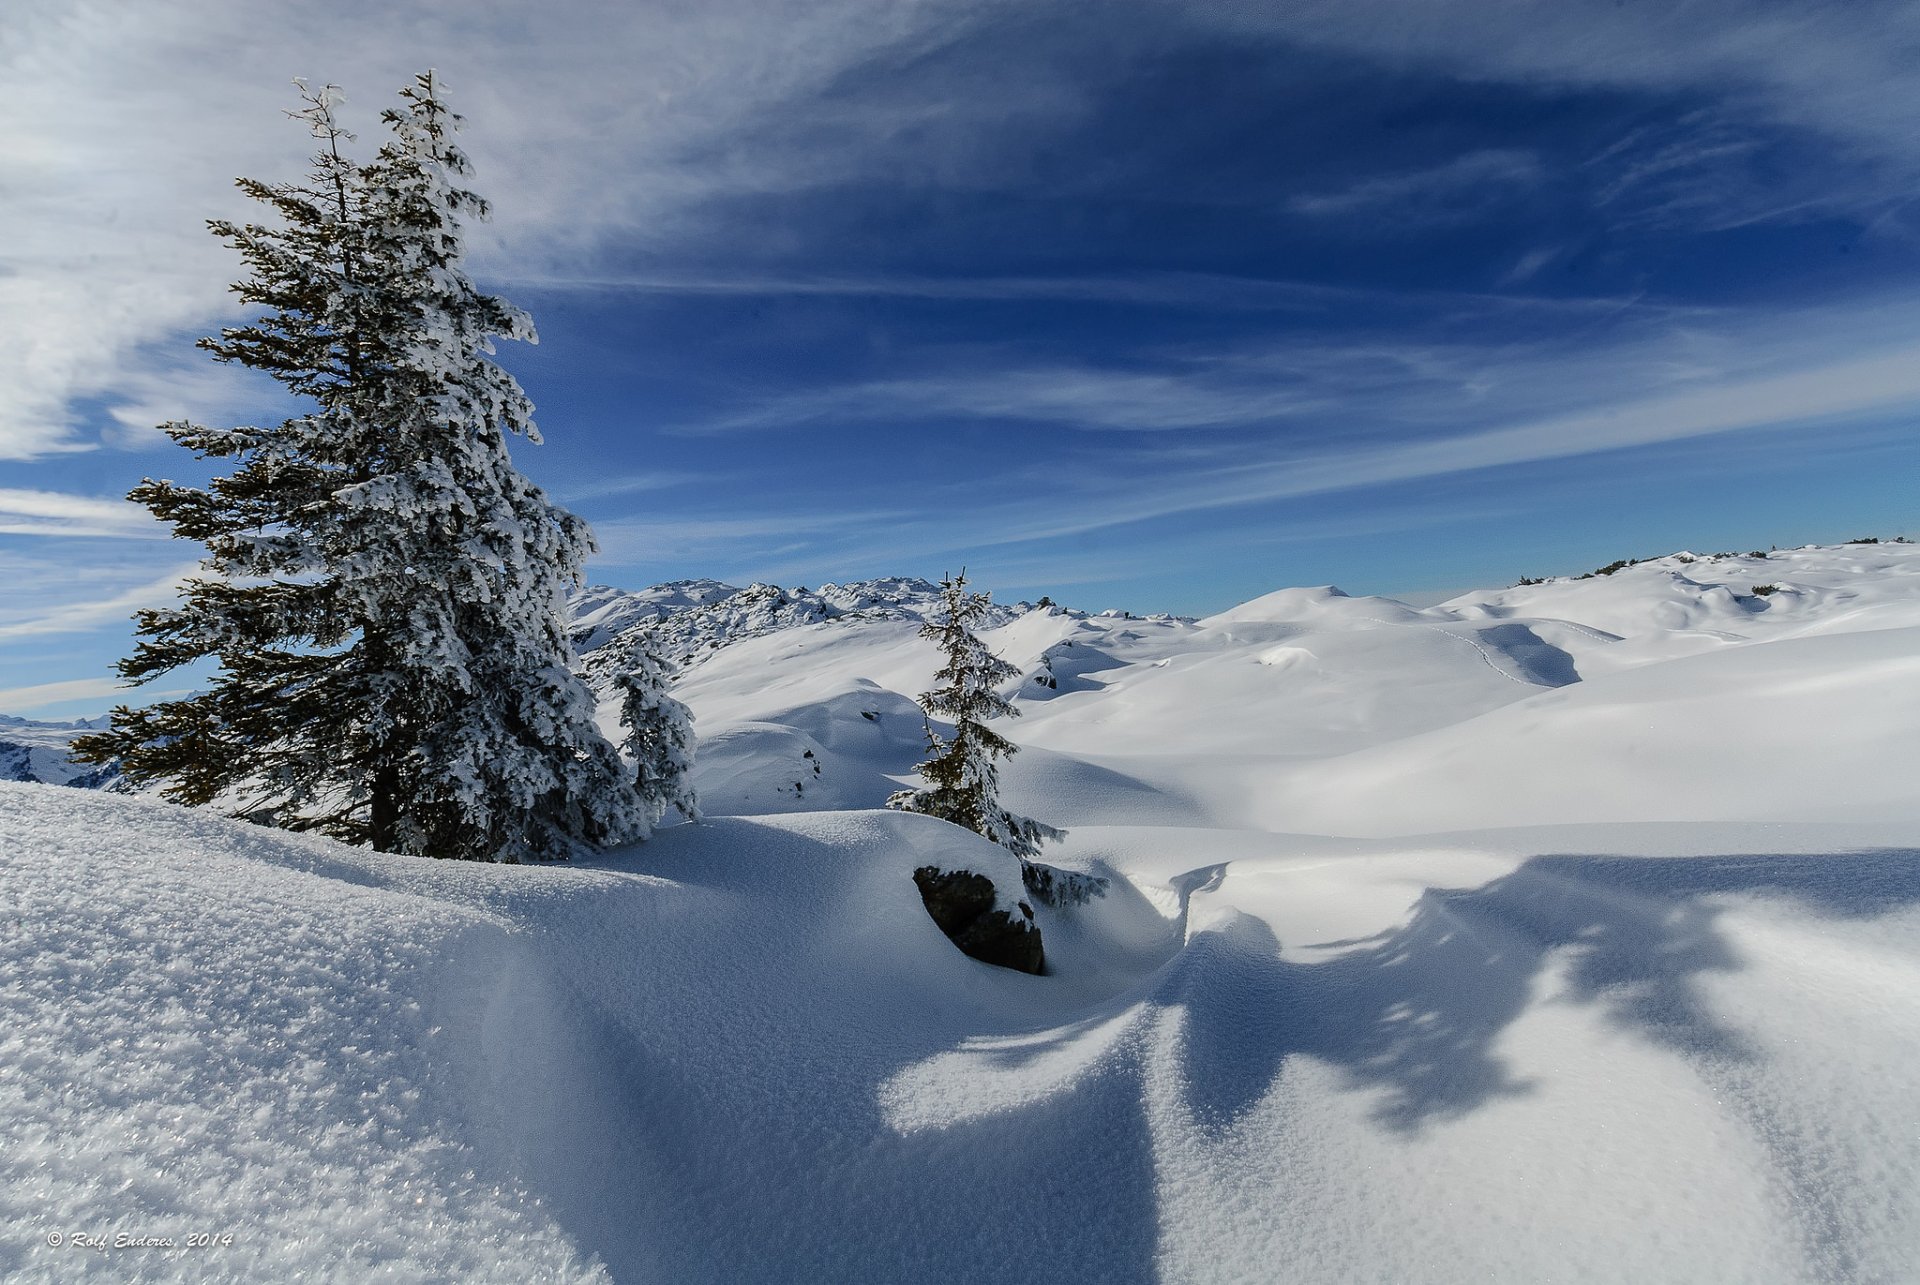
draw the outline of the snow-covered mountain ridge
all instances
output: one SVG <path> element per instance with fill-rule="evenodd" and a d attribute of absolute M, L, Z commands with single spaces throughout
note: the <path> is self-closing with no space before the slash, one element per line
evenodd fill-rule
<path fill-rule="evenodd" d="M 923 579 L 892 577 L 792 589 L 759 582 L 742 589 L 709 580 L 678 581 L 633 592 L 593 585 L 574 598 L 572 631 L 590 681 L 604 677 L 636 648 L 649 648 L 682 669 L 733 643 L 785 630 L 830 622 L 923 621 L 939 599 L 939 586 Z M 1032 603 L 993 604 L 988 615 L 996 627 L 1037 608 Z"/>
<path fill-rule="evenodd" d="M 0 780 L 65 785 L 83 788 L 99 788 L 118 778 L 114 770 L 75 763 L 66 753 L 71 740 L 84 732 L 98 730 L 106 726 L 106 717 L 65 721 L 39 721 L 0 714 Z"/>

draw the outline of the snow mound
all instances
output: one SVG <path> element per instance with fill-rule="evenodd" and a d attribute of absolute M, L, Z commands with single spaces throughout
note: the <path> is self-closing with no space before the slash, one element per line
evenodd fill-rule
<path fill-rule="evenodd" d="M 1503 825 L 1612 820 L 1920 820 L 1920 797 L 1910 767 L 1920 756 L 1920 628 L 1791 639 L 1730 649 L 1625 671 L 1530 698 L 1454 725 L 1338 758 L 1270 771 L 1258 793 L 1260 823 L 1278 828 L 1370 835 Z"/>
<path fill-rule="evenodd" d="M 1418 611 L 1396 600 L 1377 597 L 1352 598 L 1336 586 L 1283 589 L 1246 602 L 1198 622 L 1203 627 L 1260 622 L 1359 625 L 1369 623 L 1403 623 L 1420 618 Z"/>
<path fill-rule="evenodd" d="M 586 1280 L 600 1275 L 512 1172 L 487 1161 L 463 1125 L 468 1089 L 456 1065 L 472 1057 L 485 1006 L 479 979 L 512 975 L 525 961 L 504 920 L 480 910 L 377 886 L 375 872 L 399 863 L 165 806 L 89 792 L 0 785 L 0 872 L 10 901 L 0 1002 L 0 1130 L 9 1140 L 0 1164 L 0 1211 L 15 1234 L 0 1238 L 0 1277 L 73 1280 L 80 1272 L 145 1280 L 344 1278 Z M 173 1249 L 48 1247 L 50 1234 L 172 1237 Z M 193 1232 L 231 1234 L 232 1244 L 186 1249 Z"/>
<path fill-rule="evenodd" d="M 1920 1264 L 1911 1078 L 1920 1032 L 1920 827 L 1588 826 L 1362 842 L 1166 826 L 1084 827 L 1070 839 L 1069 861 L 1112 878 L 1113 892 L 1065 915 L 1039 908 L 1053 975 L 1035 978 L 974 963 L 951 948 L 920 908 L 910 871 L 931 863 L 1017 878 L 1006 853 L 927 817 L 867 812 L 733 819 L 666 829 L 644 847 L 567 868 L 491 868 L 394 859 L 100 793 L 0 785 L 0 876 L 23 911 L 6 940 L 0 1176 L 0 1275 L 40 1278 L 239 1279 L 1063 1280 L 1537 1281 L 1581 1276 L 1675 1282 L 1911 1279 Z M 206 1225 L 235 1237 L 228 1247 L 91 1251 L 47 1246 L 49 1230 L 164 1235 Z"/>

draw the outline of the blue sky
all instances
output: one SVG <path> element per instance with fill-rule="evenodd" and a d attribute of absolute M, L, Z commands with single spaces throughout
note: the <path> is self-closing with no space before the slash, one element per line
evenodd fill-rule
<path fill-rule="evenodd" d="M 1353 592 L 1435 591 L 1580 570 L 1615 557 L 1909 533 L 1920 454 L 1920 4 L 1477 0 L 1296 0 L 1289 4 L 743 2 L 326 7 L 28 0 L 0 46 L 0 249 L 0 711 L 45 716 L 102 709 L 135 606 L 161 604 L 195 555 L 118 499 L 142 475 L 198 477 L 197 466 L 151 427 L 175 414 L 223 424 L 286 414 L 271 387 L 206 362 L 190 341 L 228 319 L 233 261 L 201 221 L 247 212 L 230 179 L 296 175 L 308 141 L 284 116 L 293 75 L 341 83 L 369 147 L 378 110 L 413 69 L 437 65 L 450 83 L 495 221 L 475 236 L 474 274 L 535 314 L 543 343 L 502 349 L 538 405 L 548 444 L 516 453 L 524 468 L 600 533 L 592 579 L 631 586 L 692 575 L 796 584 L 967 567 L 1001 595 L 1202 614 L 1287 584 L 1336 582 Z"/>

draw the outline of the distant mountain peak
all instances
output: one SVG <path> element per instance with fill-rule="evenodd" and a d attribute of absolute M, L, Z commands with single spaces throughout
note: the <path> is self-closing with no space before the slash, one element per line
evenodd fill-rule
<path fill-rule="evenodd" d="M 684 669 L 731 643 L 784 630 L 836 621 L 921 620 L 939 603 L 940 586 L 919 577 L 882 577 L 865 580 L 790 588 L 757 582 L 742 589 L 711 580 L 678 581 L 630 592 L 595 585 L 574 597 L 573 633 L 588 680 L 600 686 L 638 647 L 647 647 Z M 1037 608 L 1024 602 L 991 606 L 989 627 L 1001 626 Z"/>

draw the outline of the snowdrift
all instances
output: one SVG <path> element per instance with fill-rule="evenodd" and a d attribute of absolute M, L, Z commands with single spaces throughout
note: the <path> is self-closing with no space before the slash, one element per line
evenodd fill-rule
<path fill-rule="evenodd" d="M 1920 854 L 1867 827 L 1568 827 L 1370 843 L 1221 831 L 1083 830 L 1078 850 L 1118 880 L 1112 897 L 1045 924 L 1054 976 L 1028 978 L 960 957 L 921 913 L 907 872 L 922 859 L 995 860 L 983 843 L 923 818 L 866 812 L 719 821 L 667 830 L 646 847 L 573 868 L 472 868 L 403 861 L 88 791 L 0 786 L 0 873 L 23 911 L 8 935 L 0 1114 L 7 1136 L 0 1270 L 9 1279 L 480 1279 L 1511 1280 L 1902 1280 L 1920 1267 L 1911 1068 L 1920 1044 Z M 96 1249 L 48 1246 L 48 1234 L 183 1237 L 199 1228 L 233 1236 L 225 1247 Z"/>
<path fill-rule="evenodd" d="M 1321 589 L 1283 591 L 1201 621 L 1024 609 L 988 637 L 1021 672 L 1007 802 L 1072 832 L 1048 858 L 1110 878 L 1105 899 L 1041 916 L 1050 974 L 1033 978 L 968 961 L 928 921 L 909 876 L 922 862 L 1012 872 L 999 850 L 941 823 L 872 810 L 921 756 L 917 693 L 936 663 L 890 581 L 799 599 L 692 582 L 645 596 L 596 591 L 594 631 L 658 628 L 699 655 L 679 687 L 703 734 L 698 784 L 712 817 L 587 864 L 481 868 L 396 859 L 131 798 L 38 784 L 0 785 L 0 877 L 12 908 L 0 940 L 0 1278 L 24 1279 L 1332 1281 L 1894 1281 L 1920 1278 L 1920 1114 L 1912 1093 L 1920 1042 L 1920 566 L 1915 549 L 1882 544 L 1721 559 L 1680 554 L 1597 576 L 1466 595 L 1428 610 Z M 231 1244 L 94 1248 L 85 1237 L 188 1235 L 232 1235 Z"/>

